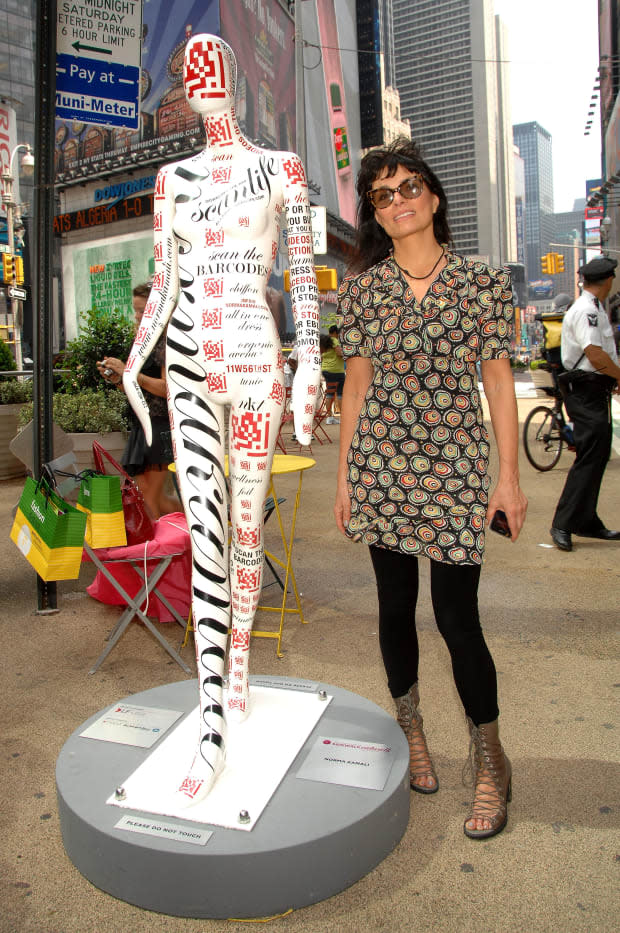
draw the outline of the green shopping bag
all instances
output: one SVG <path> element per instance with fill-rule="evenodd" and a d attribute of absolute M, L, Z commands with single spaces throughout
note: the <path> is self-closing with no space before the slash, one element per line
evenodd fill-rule
<path fill-rule="evenodd" d="M 121 492 L 120 477 L 116 475 L 102 475 L 88 470 L 81 474 L 82 478 L 78 497 L 77 508 L 85 512 L 87 516 L 85 541 L 93 548 L 120 546 L 126 546 L 127 542 Z"/>
<path fill-rule="evenodd" d="M 10 534 L 11 539 L 42 579 L 48 581 L 78 578 L 81 564 L 87 515 L 61 498 L 43 478 L 37 483 L 32 477 L 28 477 L 23 491 Z"/>

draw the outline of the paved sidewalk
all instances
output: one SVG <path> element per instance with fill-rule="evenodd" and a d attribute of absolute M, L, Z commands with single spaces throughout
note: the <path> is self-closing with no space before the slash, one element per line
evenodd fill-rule
<path fill-rule="evenodd" d="M 395 851 L 369 875 L 339 895 L 271 922 L 267 927 L 290 933 L 431 933 L 559 933 L 616 931 L 620 912 L 617 880 L 620 818 L 618 623 L 620 545 L 579 538 L 570 555 L 552 548 L 547 529 L 572 457 L 566 451 L 556 469 L 543 475 L 522 461 L 523 484 L 530 501 L 528 522 L 517 545 L 491 534 L 480 594 L 481 616 L 499 673 L 502 735 L 515 771 L 507 831 L 486 843 L 467 840 L 462 831 L 471 793 L 460 784 L 467 743 L 465 723 L 452 682 L 448 655 L 433 623 L 424 562 L 418 615 L 422 663 L 420 681 L 425 725 L 442 787 L 432 798 L 412 793 L 409 829 Z M 54 765 L 64 741 L 84 720 L 111 703 L 159 684 L 185 678 L 145 629 L 133 624 L 96 675 L 86 673 L 118 616 L 116 609 L 98 604 L 84 594 L 93 569 L 84 569 L 80 580 L 59 584 L 59 614 L 37 616 L 35 576 L 8 538 L 12 512 L 23 483 L 16 481 L 3 484 L 0 523 L 5 556 L 0 591 L 2 642 L 3 803 L 0 818 L 2 850 L 0 933 L 209 933 L 247 930 L 246 923 L 180 919 L 146 912 L 98 891 L 78 873 L 63 851 L 55 796 Z M 305 473 L 295 548 L 295 565 L 308 625 L 287 621 L 283 660 L 277 660 L 272 640 L 253 640 L 251 671 L 313 679 L 351 689 L 390 710 L 379 654 L 374 587 L 367 550 L 344 540 L 335 529 L 331 513 L 337 445 L 314 445 L 315 468 Z M 620 459 L 615 454 L 605 474 L 600 512 L 609 527 L 620 528 Z M 277 490 L 291 506 L 296 478 L 281 478 Z M 524 397 L 518 401 L 521 419 L 539 400 Z M 181 629 L 161 626 L 177 645 Z M 326 429 L 337 442 L 338 425 Z"/>

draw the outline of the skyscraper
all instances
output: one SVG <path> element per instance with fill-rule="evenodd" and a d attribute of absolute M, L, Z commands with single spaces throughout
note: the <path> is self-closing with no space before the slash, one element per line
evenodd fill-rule
<path fill-rule="evenodd" d="M 528 280 L 538 280 L 541 276 L 541 255 L 545 254 L 554 238 L 552 148 L 551 134 L 536 122 L 514 125 L 513 130 L 514 141 L 524 162 L 525 176 L 525 201 L 526 271 Z"/>
<path fill-rule="evenodd" d="M 494 264 L 517 260 L 513 205 L 511 201 L 513 161 L 504 66 L 497 52 L 497 43 L 505 41 L 500 27 L 496 27 L 492 0 L 393 0 L 396 84 L 401 96 L 401 115 L 411 123 L 412 137 L 421 145 L 424 155 L 445 186 L 450 208 L 450 222 L 456 246 L 460 252 L 482 256 Z"/>

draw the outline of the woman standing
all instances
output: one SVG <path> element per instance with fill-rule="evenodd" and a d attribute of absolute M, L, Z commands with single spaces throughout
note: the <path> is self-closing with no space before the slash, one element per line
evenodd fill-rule
<path fill-rule="evenodd" d="M 165 485 L 168 474 L 168 465 L 174 461 L 168 412 L 165 367 L 165 336 L 161 335 L 140 373 L 140 384 L 146 399 L 153 428 L 153 445 L 147 446 L 143 428 L 134 412 L 130 408 L 131 424 L 129 437 L 120 462 L 129 475 L 134 478 L 154 519 L 159 519 L 161 515 L 179 511 L 182 505 L 179 500 L 167 494 Z M 106 357 L 96 364 L 105 381 L 122 389 L 122 379 L 126 364 L 121 359 Z M 144 311 L 150 291 L 150 285 L 144 284 L 133 287 L 132 300 L 136 330 L 140 327 Z"/>
<path fill-rule="evenodd" d="M 381 651 L 398 718 L 410 745 L 410 787 L 423 794 L 436 793 L 438 782 L 423 732 L 418 689 L 418 641 L 414 623 L 418 586 L 417 556 L 430 557 L 432 601 L 437 625 L 450 650 L 456 687 L 464 707 L 475 751 L 476 776 L 473 810 L 463 829 L 472 839 L 493 836 L 505 827 L 511 790 L 511 765 L 499 741 L 496 672 L 480 626 L 476 594 L 484 551 L 484 527 L 498 509 L 505 511 L 513 542 L 518 536 L 528 507 L 518 477 L 518 420 L 509 353 L 512 295 L 509 274 L 451 253 L 445 192 L 413 142 L 401 139 L 384 149 L 373 150 L 363 158 L 358 179 L 358 256 L 339 293 L 339 332 L 347 367 L 341 414 L 340 449 L 335 517 L 341 532 L 368 544 L 378 586 Z M 481 362 L 482 376 L 499 453 L 499 478 L 490 498 L 487 470 L 489 447 L 476 379 L 476 360 Z"/>

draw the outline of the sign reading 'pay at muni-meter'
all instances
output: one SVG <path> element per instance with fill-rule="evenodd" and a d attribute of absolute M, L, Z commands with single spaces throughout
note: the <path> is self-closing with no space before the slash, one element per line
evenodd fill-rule
<path fill-rule="evenodd" d="M 57 118 L 138 130 L 139 123 L 140 71 L 142 16 L 142 0 L 112 0 L 103 5 L 85 0 L 80 4 L 59 0 L 57 8 L 56 111 Z"/>

